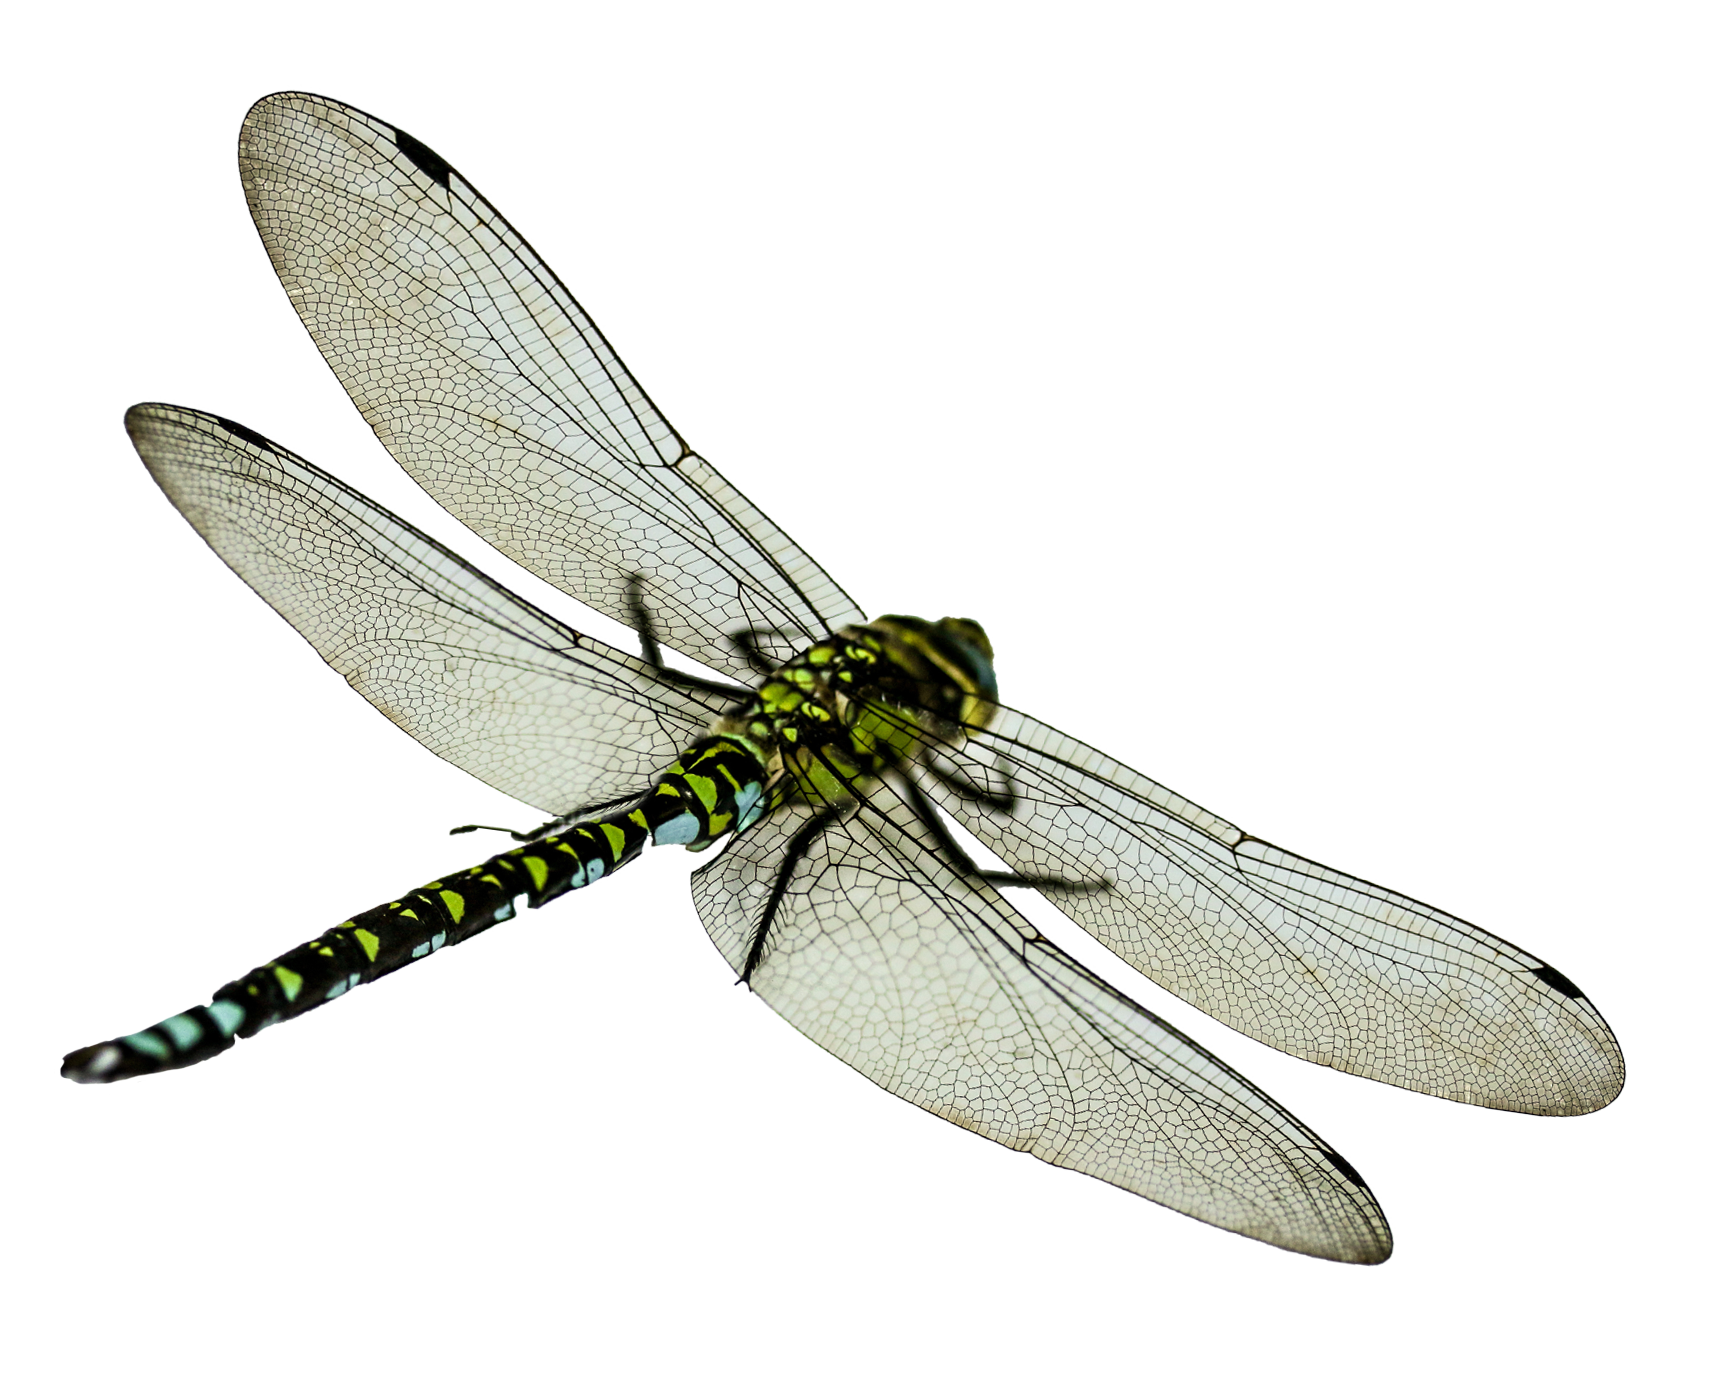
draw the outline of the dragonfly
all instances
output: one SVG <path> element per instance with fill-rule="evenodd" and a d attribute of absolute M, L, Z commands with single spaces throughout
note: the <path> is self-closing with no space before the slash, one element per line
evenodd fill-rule
<path fill-rule="evenodd" d="M 348 485 L 238 422 L 166 403 L 134 406 L 126 427 L 151 476 L 211 547 L 382 714 L 441 757 L 553 818 L 502 853 L 360 914 L 219 989 L 208 1003 L 65 1057 L 65 1077 L 98 1084 L 184 1067 L 620 869 L 652 845 L 723 846 L 690 880 L 699 919 L 740 982 L 811 1040 L 888 1091 L 974 1133 L 1234 1232 L 1310 1256 L 1373 1265 L 1392 1251 L 1386 1216 L 1358 1170 L 1264 1091 L 1046 939 L 1003 892 L 1034 890 L 1140 973 L 1232 1028 L 1311 1063 L 1463 1103 L 1553 1117 L 1595 1112 L 1619 1094 L 1625 1066 L 1612 1030 L 1577 985 L 1537 956 L 1429 905 L 1282 850 L 998 699 L 992 643 L 973 619 L 866 615 L 808 554 L 687 444 L 526 239 L 449 162 L 400 128 L 325 96 L 280 92 L 253 106 L 240 132 L 239 165 L 251 214 L 285 290 L 330 366 L 388 451 L 443 507 L 516 563 L 628 628 L 639 654 L 574 631 Z M 956 838 L 957 824 L 1008 866 L 985 870 Z M 672 667 L 671 649 L 717 676 Z"/>

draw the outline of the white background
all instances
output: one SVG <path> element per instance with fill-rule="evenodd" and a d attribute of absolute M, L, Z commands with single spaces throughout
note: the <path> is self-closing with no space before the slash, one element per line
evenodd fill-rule
<path fill-rule="evenodd" d="M 1720 727 L 1721 38 L 1716 7 L 1669 4 L 591 5 L 90 6 L 12 23 L 6 89 L 9 619 L 9 973 L 4 1000 L 5 1343 L 15 1370 L 1471 1368 L 1695 1368 L 1719 1277 Z M 868 610 L 977 616 L 994 635 L 1005 696 L 1276 842 L 1438 903 L 1539 953 L 1583 986 L 1619 1031 L 1630 1069 L 1622 1100 L 1589 1119 L 1530 1119 L 1424 1098 L 1298 1063 L 1207 1021 L 1039 908 L 1047 932 L 1285 1101 L 1367 1175 L 1394 1224 L 1398 1253 L 1376 1271 L 1334 1266 L 1253 1244 L 967 1135 L 884 1094 L 795 1035 L 733 982 L 693 917 L 679 851 L 188 1072 L 93 1090 L 57 1080 L 61 1053 L 166 1016 L 331 923 L 490 851 L 449 825 L 536 819 L 394 732 L 210 555 L 149 482 L 119 427 L 129 402 L 171 400 L 230 414 L 343 476 L 583 628 L 594 624 L 447 519 L 381 452 L 304 335 L 255 241 L 234 171 L 234 134 L 250 101 L 279 87 L 333 94 L 411 130 L 479 184 L 557 268 L 683 434 L 811 550 Z"/>

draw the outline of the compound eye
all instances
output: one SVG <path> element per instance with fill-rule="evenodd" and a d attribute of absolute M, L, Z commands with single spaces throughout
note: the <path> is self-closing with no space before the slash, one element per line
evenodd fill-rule
<path fill-rule="evenodd" d="M 989 639 L 979 623 L 971 618 L 945 617 L 936 624 L 938 629 L 947 636 L 980 652 L 987 658 L 993 658 L 993 651 Z"/>
<path fill-rule="evenodd" d="M 986 635 L 975 620 L 949 617 L 933 625 L 938 640 L 945 641 L 954 657 L 953 666 L 969 672 L 973 685 L 966 690 L 974 690 L 982 700 L 993 704 L 997 699 L 997 683 L 993 665 L 993 651 Z"/>

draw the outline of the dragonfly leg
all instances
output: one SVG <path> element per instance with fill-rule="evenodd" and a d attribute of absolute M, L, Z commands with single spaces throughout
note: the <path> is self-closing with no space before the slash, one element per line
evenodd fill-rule
<path fill-rule="evenodd" d="M 729 635 L 731 644 L 742 654 L 753 669 L 765 677 L 777 671 L 781 664 L 768 657 L 760 648 L 759 640 L 762 635 L 770 633 L 778 634 L 783 638 L 790 638 L 784 632 L 768 631 L 752 627 Z"/>
<path fill-rule="evenodd" d="M 998 792 L 976 787 L 962 775 L 944 768 L 927 756 L 920 760 L 924 768 L 955 793 L 991 810 L 1004 813 L 1012 811 L 1018 799 L 1012 780 L 1004 771 L 1000 773 L 1004 787 Z"/>
<path fill-rule="evenodd" d="M 714 693 L 739 702 L 747 701 L 754 695 L 751 690 L 742 686 L 695 677 L 664 665 L 663 655 L 643 593 L 644 580 L 639 573 L 630 573 L 626 598 L 632 625 L 638 635 L 643 659 L 658 678 L 687 687 L 691 687 Z"/>
<path fill-rule="evenodd" d="M 948 860 L 962 873 L 979 878 L 995 887 L 1027 887 L 1042 891 L 1083 892 L 1104 890 L 1109 884 L 1103 881 L 1076 881 L 1048 875 L 1022 874 L 1011 871 L 982 870 L 959 845 L 933 805 L 915 780 L 901 772 L 899 776 L 905 785 L 905 798 L 937 841 Z"/>
<path fill-rule="evenodd" d="M 777 910 L 783 900 L 793 872 L 820 832 L 842 818 L 843 813 L 838 808 L 830 808 L 815 814 L 794 833 L 776 874 L 774 886 L 759 918 L 739 982 L 747 985 L 761 961 Z"/>

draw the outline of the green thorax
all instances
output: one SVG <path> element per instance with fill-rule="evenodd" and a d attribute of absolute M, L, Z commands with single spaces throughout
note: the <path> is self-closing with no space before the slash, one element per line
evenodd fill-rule
<path fill-rule="evenodd" d="M 989 641 L 974 621 L 947 618 L 934 622 L 906 616 L 886 616 L 861 626 L 850 626 L 804 650 L 770 675 L 749 704 L 716 723 L 715 735 L 741 740 L 757 752 L 768 772 L 770 804 L 815 807 L 846 804 L 868 782 L 916 758 L 934 740 L 952 740 L 986 726 L 995 714 L 996 687 Z"/>

